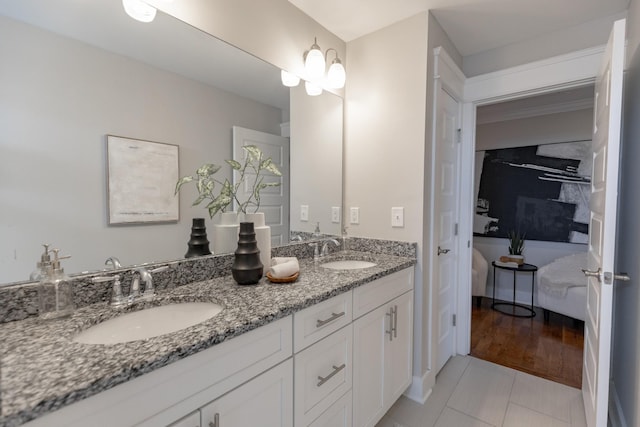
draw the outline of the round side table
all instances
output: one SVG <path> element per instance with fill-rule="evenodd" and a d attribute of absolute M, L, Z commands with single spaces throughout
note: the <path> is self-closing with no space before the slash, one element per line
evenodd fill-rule
<path fill-rule="evenodd" d="M 500 312 L 504 314 L 516 317 L 531 318 L 536 315 L 533 304 L 534 296 L 535 273 L 537 272 L 538 267 L 534 265 L 525 263 L 517 267 L 507 266 L 498 264 L 494 261 L 492 262 L 493 270 L 493 294 L 492 309 Z M 512 302 L 501 301 L 496 303 L 495 299 L 496 279 L 496 269 L 508 270 L 513 272 L 513 297 Z M 516 303 L 516 273 L 531 273 L 531 307 L 522 304 Z"/>

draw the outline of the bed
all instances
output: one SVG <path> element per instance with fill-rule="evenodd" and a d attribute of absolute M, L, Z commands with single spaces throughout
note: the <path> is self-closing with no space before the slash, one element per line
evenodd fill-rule
<path fill-rule="evenodd" d="M 538 269 L 538 285 L 537 290 L 538 304 L 544 311 L 544 319 L 549 320 L 549 310 L 572 318 L 584 321 L 586 313 L 586 288 L 587 280 L 582 271 L 587 265 L 587 252 L 562 257 Z"/>

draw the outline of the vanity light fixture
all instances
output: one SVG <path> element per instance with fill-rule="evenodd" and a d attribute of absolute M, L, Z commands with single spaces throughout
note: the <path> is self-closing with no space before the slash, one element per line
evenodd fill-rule
<path fill-rule="evenodd" d="M 281 70 L 281 79 L 284 86 L 289 87 L 296 87 L 299 83 L 301 78 L 285 70 Z"/>
<path fill-rule="evenodd" d="M 123 6 L 126 13 L 132 18 L 144 23 L 148 23 L 153 21 L 156 15 L 157 10 L 152 6 L 148 4 L 142 0 L 122 0 Z"/>
<path fill-rule="evenodd" d="M 318 85 L 312 82 L 306 81 L 305 83 L 305 87 L 306 93 L 310 96 L 316 96 L 321 95 L 323 91 L 322 88 Z"/>

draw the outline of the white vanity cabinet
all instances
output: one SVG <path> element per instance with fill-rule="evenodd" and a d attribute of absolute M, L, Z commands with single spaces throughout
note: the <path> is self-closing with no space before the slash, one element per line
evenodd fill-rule
<path fill-rule="evenodd" d="M 181 419 L 169 425 L 168 427 L 201 427 L 201 421 L 200 412 L 201 411 L 197 410 L 188 415 Z"/>
<path fill-rule="evenodd" d="M 413 281 L 413 269 L 398 272 L 355 290 L 354 295 L 354 311 L 361 316 L 353 321 L 354 337 L 353 414 L 353 427 L 373 427 L 411 383 L 412 377 Z"/>

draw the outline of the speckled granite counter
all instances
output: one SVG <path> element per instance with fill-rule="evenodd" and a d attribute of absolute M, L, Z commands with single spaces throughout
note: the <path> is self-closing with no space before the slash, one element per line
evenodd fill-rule
<path fill-rule="evenodd" d="M 309 259 L 301 260 L 301 275 L 293 284 L 273 284 L 265 280 L 256 286 L 238 286 L 229 275 L 178 287 L 159 294 L 156 300 L 146 305 L 161 305 L 173 302 L 200 301 L 215 302 L 225 307 L 221 313 L 210 320 L 182 330 L 155 338 L 122 344 L 106 345 L 89 345 L 72 342 L 72 338 L 80 331 L 101 321 L 121 314 L 124 310 L 115 310 L 102 303 L 79 309 L 71 318 L 45 322 L 36 317 L 0 325 L 0 415 L 0 427 L 15 426 L 105 390 L 207 348 L 349 290 L 415 264 L 415 259 L 388 255 L 353 252 L 340 252 L 326 258 L 321 262 L 353 258 L 375 261 L 376 266 L 360 270 L 332 270 L 321 267 Z M 138 303 L 125 311 L 134 311 L 143 307 Z"/>

